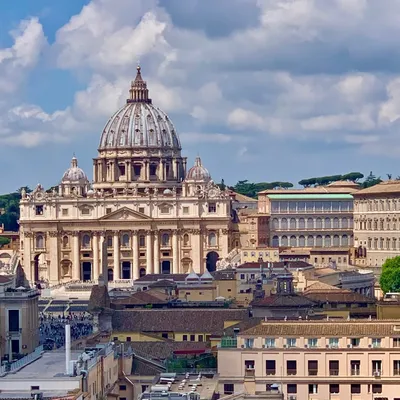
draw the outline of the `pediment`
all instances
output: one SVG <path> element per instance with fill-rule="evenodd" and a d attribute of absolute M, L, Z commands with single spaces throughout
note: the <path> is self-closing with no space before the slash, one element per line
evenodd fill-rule
<path fill-rule="evenodd" d="M 124 207 L 120 209 L 106 215 L 100 218 L 100 220 L 142 220 L 151 219 L 150 217 L 144 214 L 126 207 Z"/>

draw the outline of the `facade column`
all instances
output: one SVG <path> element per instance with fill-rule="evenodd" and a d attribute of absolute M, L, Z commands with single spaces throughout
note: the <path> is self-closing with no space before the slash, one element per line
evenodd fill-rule
<path fill-rule="evenodd" d="M 120 239 L 119 231 L 114 231 L 113 238 L 113 250 L 114 266 L 113 273 L 114 281 L 120 279 L 120 272 L 121 268 L 120 263 L 120 250 L 119 237 Z"/>
<path fill-rule="evenodd" d="M 172 268 L 173 274 L 177 274 L 180 272 L 179 259 L 180 259 L 179 254 L 179 247 L 178 238 L 179 232 L 178 230 L 174 230 L 173 233 L 173 240 L 172 244 L 173 254 L 173 264 Z"/>
<path fill-rule="evenodd" d="M 23 263 L 24 269 L 27 275 L 27 278 L 29 282 L 34 283 L 34 265 L 32 262 L 33 237 L 33 234 L 30 232 L 25 232 L 23 238 Z"/>
<path fill-rule="evenodd" d="M 125 166 L 126 170 L 127 181 L 130 182 L 132 181 L 132 166 L 130 161 L 127 161 Z"/>
<path fill-rule="evenodd" d="M 73 260 L 72 279 L 75 280 L 81 280 L 81 274 L 80 253 L 80 243 L 79 232 L 73 232 Z"/>
<path fill-rule="evenodd" d="M 108 272 L 107 251 L 106 251 L 104 255 L 103 248 L 103 246 L 106 240 L 106 232 L 101 232 L 101 234 L 99 238 L 99 275 L 103 275 L 103 279 L 107 282 Z M 104 259 L 105 256 L 105 261 Z"/>
<path fill-rule="evenodd" d="M 153 272 L 153 262 L 152 249 L 153 245 L 152 240 L 152 232 L 153 231 L 150 230 L 146 231 L 146 274 L 152 274 Z"/>
<path fill-rule="evenodd" d="M 225 257 L 229 254 L 229 230 L 227 229 L 221 229 L 220 232 L 220 238 L 221 242 L 220 243 L 220 247 L 222 251 L 222 254 L 218 254 L 221 259 Z"/>
<path fill-rule="evenodd" d="M 133 268 L 133 279 L 135 280 L 139 278 L 139 255 L 138 236 L 138 231 L 133 231 L 132 236 L 132 244 L 133 264 L 132 262 Z"/>
<path fill-rule="evenodd" d="M 156 231 L 154 233 L 154 272 L 155 274 L 159 274 L 161 273 L 160 260 L 160 254 L 159 237 L 159 233 L 160 232 Z"/>
<path fill-rule="evenodd" d="M 92 274 L 92 280 L 97 280 L 99 275 L 99 241 L 98 234 L 99 233 L 95 232 L 93 233 L 92 242 L 93 259 Z"/>
<path fill-rule="evenodd" d="M 45 245 L 46 253 L 50 248 L 50 265 L 48 265 L 48 273 L 50 282 L 56 282 L 58 283 L 61 279 L 60 267 L 59 252 L 59 246 L 58 233 L 51 231 L 45 240 Z M 40 270 L 39 272 L 39 280 L 41 277 Z"/>
<path fill-rule="evenodd" d="M 200 229 L 194 229 L 192 235 L 192 239 L 191 243 L 193 251 L 192 254 L 193 254 L 192 265 L 193 270 L 197 273 L 200 273 L 203 269 L 203 244 L 202 240 L 201 231 Z"/>

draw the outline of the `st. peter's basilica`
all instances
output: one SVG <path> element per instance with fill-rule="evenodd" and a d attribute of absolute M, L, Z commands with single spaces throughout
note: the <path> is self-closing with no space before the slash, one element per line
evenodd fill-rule
<path fill-rule="evenodd" d="M 78 160 L 73 156 L 70 168 L 66 170 L 58 188 L 47 193 L 40 184 L 31 194 L 22 193 L 20 222 L 21 240 L 21 260 L 27 279 L 32 282 L 46 280 L 53 284 L 73 280 L 96 281 L 101 273 L 107 274 L 108 280 L 135 279 L 147 273 L 188 273 L 192 269 L 200 274 L 207 269 L 214 270 L 218 260 L 226 256 L 234 245 L 236 240 L 231 221 L 231 200 L 227 191 L 222 191 L 214 182 L 198 156 L 194 165 L 187 171 L 186 158 L 181 155 L 181 145 L 179 137 L 172 122 L 164 112 L 152 104 L 146 82 L 142 78 L 139 66 L 136 78 L 131 84 L 127 101 L 108 121 L 101 135 L 97 156 L 93 161 L 93 183 L 89 182 L 86 174 L 78 165 Z"/>

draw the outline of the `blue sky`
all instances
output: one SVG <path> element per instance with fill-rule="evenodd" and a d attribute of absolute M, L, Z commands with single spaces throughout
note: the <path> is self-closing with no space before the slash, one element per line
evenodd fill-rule
<path fill-rule="evenodd" d="M 0 1 L 0 143 L 1 193 L 12 191 L 23 185 L 33 186 L 40 182 L 45 186 L 57 185 L 74 152 L 90 178 L 102 129 L 108 119 L 124 102 L 139 58 L 154 103 L 169 113 L 181 138 L 184 153 L 191 163 L 199 153 L 216 182 L 223 178 L 231 184 L 243 179 L 254 181 L 298 181 L 303 178 L 357 171 L 384 176 L 388 173 L 400 175 L 398 164 L 400 137 L 398 131 L 400 112 L 400 50 L 398 46 L 400 1 L 382 3 L 371 0 L 187 0 L 34 0 Z"/>

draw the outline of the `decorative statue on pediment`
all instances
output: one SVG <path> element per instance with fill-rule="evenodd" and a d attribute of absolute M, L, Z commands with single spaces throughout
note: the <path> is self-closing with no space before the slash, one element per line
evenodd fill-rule
<path fill-rule="evenodd" d="M 100 197 L 103 198 L 104 196 L 104 190 L 102 187 L 100 190 Z"/>
<path fill-rule="evenodd" d="M 157 198 L 158 194 L 158 188 L 156 187 L 152 190 L 154 190 L 154 196 L 156 196 Z"/>
<path fill-rule="evenodd" d="M 113 197 L 116 197 L 118 192 L 117 193 L 117 189 L 115 187 L 114 189 L 113 187 L 112 192 Z"/>
<path fill-rule="evenodd" d="M 139 185 L 135 184 L 133 190 L 133 195 L 136 196 L 137 196 L 138 192 L 138 186 Z"/>
<path fill-rule="evenodd" d="M 52 189 L 52 196 L 55 197 L 57 196 L 57 192 L 54 186 Z"/>
<path fill-rule="evenodd" d="M 76 187 L 73 187 L 72 192 L 73 196 L 76 197 L 77 197 L 78 194 L 77 189 Z"/>
<path fill-rule="evenodd" d="M 128 187 L 124 187 L 123 189 L 123 193 L 124 195 L 128 195 L 129 193 Z"/>
<path fill-rule="evenodd" d="M 176 196 L 177 192 L 177 190 L 175 186 L 172 188 L 172 192 L 173 196 Z"/>
<path fill-rule="evenodd" d="M 150 191 L 148 187 L 147 186 L 144 190 L 145 195 L 148 196 L 150 193 Z"/>
<path fill-rule="evenodd" d="M 27 195 L 25 188 L 22 188 L 21 191 L 21 197 L 22 199 L 26 199 Z"/>

